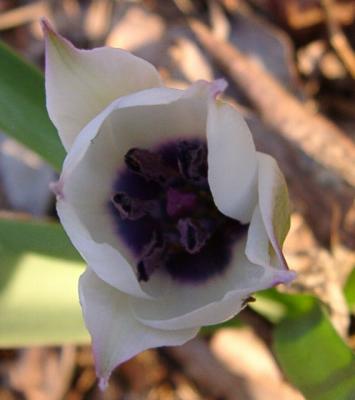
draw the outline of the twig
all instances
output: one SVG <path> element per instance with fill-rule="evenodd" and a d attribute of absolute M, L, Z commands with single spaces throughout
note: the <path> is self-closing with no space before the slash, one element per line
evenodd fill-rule
<path fill-rule="evenodd" d="M 226 400 L 253 400 L 252 396 L 246 388 L 246 381 L 241 377 L 236 376 L 225 370 L 223 367 L 212 354 L 206 343 L 199 339 L 195 339 L 182 346 L 164 349 L 164 353 L 171 357 L 181 365 L 183 366 L 185 372 L 196 384 L 204 394 L 209 395 L 214 398 L 222 398 Z"/>
<path fill-rule="evenodd" d="M 338 216 L 337 235 L 338 242 L 351 249 L 355 247 L 355 220 L 354 190 L 338 179 L 330 180 L 325 178 L 324 169 L 316 163 L 306 159 L 303 152 L 284 138 L 278 135 L 265 125 L 256 115 L 248 114 L 244 115 L 251 130 L 257 149 L 272 155 L 276 158 L 287 179 L 292 200 L 296 209 L 304 216 L 311 227 L 318 241 L 328 247 L 334 238 L 334 220 L 332 216 L 336 212 Z"/>
<path fill-rule="evenodd" d="M 88 38 L 93 41 L 98 40 L 105 36 L 109 28 L 113 10 L 113 2 L 110 0 L 95 0 L 91 2 L 87 12 L 85 16 L 84 26 L 85 32 Z"/>
<path fill-rule="evenodd" d="M 176 6 L 182 13 L 186 15 L 190 15 L 197 12 L 195 6 L 191 0 L 174 0 L 174 2 Z"/>
<path fill-rule="evenodd" d="M 286 241 L 284 248 L 285 255 L 290 265 L 297 273 L 297 277 L 291 286 L 281 288 L 285 292 L 309 293 L 317 297 L 327 306 L 330 313 L 330 318 L 334 326 L 338 332 L 344 339 L 347 337 L 350 319 L 348 308 L 343 291 L 344 282 L 351 272 L 355 261 L 355 253 L 348 251 L 338 245 L 334 246 L 331 252 L 319 246 L 309 226 L 301 215 L 293 212 L 291 222 L 291 229 Z"/>
<path fill-rule="evenodd" d="M 74 371 L 76 358 L 76 349 L 74 345 L 64 345 L 61 349 L 61 351 L 58 362 L 58 377 L 55 382 L 55 387 L 52 388 L 52 394 L 54 399 L 57 400 L 63 399 L 70 386 Z"/>
<path fill-rule="evenodd" d="M 332 0 L 321 0 L 321 4 L 324 10 L 326 18 L 326 22 L 331 44 L 335 51 L 338 56 L 343 63 L 346 68 L 353 79 L 355 79 L 355 54 L 342 30 L 339 25 L 333 14 L 334 4 Z"/>
<path fill-rule="evenodd" d="M 255 61 L 244 55 L 229 43 L 214 37 L 206 26 L 194 19 L 190 25 L 200 42 L 208 52 L 222 67 L 239 87 L 243 89 L 260 113 L 265 122 L 275 129 L 279 134 L 295 144 L 314 160 L 335 172 L 346 182 L 351 186 L 355 186 L 355 147 L 352 141 L 338 128 L 331 122 L 319 114 L 314 114 L 304 107 L 301 102 L 289 93 Z"/>
<path fill-rule="evenodd" d="M 325 18 L 324 12 L 315 3 L 313 7 L 302 7 L 301 2 L 295 1 L 285 1 L 283 6 L 285 9 L 285 15 L 287 23 L 289 24 L 291 28 L 299 30 L 309 28 L 324 22 Z M 344 25 L 349 25 L 353 22 L 355 13 L 355 7 L 354 3 L 350 2 L 343 3 L 343 2 L 334 3 L 333 13 L 334 17 L 339 24 Z"/>
<path fill-rule="evenodd" d="M 38 1 L 38 2 L 20 7 L 18 7 L 12 10 L 5 12 L 0 15 L 0 30 L 3 30 L 11 28 L 30 22 L 37 20 L 41 17 L 49 15 L 49 9 L 48 4 L 44 1 Z"/>
<path fill-rule="evenodd" d="M 182 346 L 172 348 L 168 348 L 163 352 L 171 357 L 183 367 L 184 371 L 194 382 L 199 388 L 204 397 L 229 400 L 264 400 L 268 399 L 291 400 L 299 400 L 303 397 L 285 384 L 282 384 L 280 376 L 275 379 L 263 377 L 261 373 L 258 377 L 254 372 L 250 370 L 250 365 L 247 364 L 237 370 L 218 360 L 206 343 L 199 339 L 196 339 Z M 228 352 L 230 342 L 226 344 L 226 352 Z M 254 353 L 254 357 L 260 349 L 258 346 Z M 256 357 L 255 362 L 260 361 Z M 238 363 L 237 358 L 234 362 Z M 216 353 L 216 345 L 214 349 Z"/>

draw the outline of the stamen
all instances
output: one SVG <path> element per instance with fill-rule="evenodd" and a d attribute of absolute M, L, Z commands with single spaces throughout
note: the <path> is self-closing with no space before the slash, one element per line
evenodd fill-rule
<path fill-rule="evenodd" d="M 140 175 L 149 181 L 154 181 L 163 184 L 167 182 L 172 175 L 172 171 L 165 165 L 160 155 L 151 152 L 147 150 L 133 148 L 126 153 L 125 158 L 125 162 L 128 168 L 132 171 Z"/>
<path fill-rule="evenodd" d="M 123 220 L 137 220 L 147 215 L 159 216 L 160 212 L 159 208 L 159 204 L 153 200 L 151 201 L 146 201 L 131 197 L 123 192 L 116 192 L 112 198 L 112 202 L 115 207 L 119 212 L 120 216 Z"/>
<path fill-rule="evenodd" d="M 231 259 L 233 246 L 242 236 L 246 235 L 247 225 L 243 225 L 221 214 L 215 205 L 207 179 L 207 143 L 197 139 L 171 141 L 151 150 L 132 148 L 125 154 L 125 167 L 119 174 L 113 185 L 110 209 L 114 216 L 118 234 L 134 257 L 136 264 L 137 281 L 148 282 L 154 273 L 168 273 L 172 279 L 182 282 L 199 284 L 223 272 Z"/>
<path fill-rule="evenodd" d="M 180 241 L 183 246 L 187 252 L 191 254 L 195 254 L 199 252 L 203 247 L 206 243 L 210 236 L 209 232 L 201 227 L 197 222 L 189 218 L 179 219 L 177 226 L 178 230 L 180 234 Z"/>
<path fill-rule="evenodd" d="M 146 282 L 154 271 L 163 264 L 163 258 L 166 246 L 161 234 L 156 231 L 154 231 L 151 241 L 148 244 L 143 250 L 143 254 L 140 260 L 137 265 L 138 280 Z"/>
<path fill-rule="evenodd" d="M 196 183 L 203 182 L 206 180 L 207 172 L 207 151 L 206 146 L 200 144 L 190 143 L 183 140 L 178 146 L 178 164 L 180 172 L 182 176 Z"/>

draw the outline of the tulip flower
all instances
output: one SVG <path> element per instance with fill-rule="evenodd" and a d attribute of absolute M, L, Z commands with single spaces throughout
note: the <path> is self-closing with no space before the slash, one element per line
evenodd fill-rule
<path fill-rule="evenodd" d="M 165 87 L 157 71 L 151 64 L 123 50 L 104 47 L 91 50 L 78 50 L 43 22 L 46 44 L 46 93 L 48 113 L 67 152 L 60 179 L 53 187 L 57 197 L 57 209 L 60 220 L 70 239 L 88 265 L 79 282 L 79 294 L 85 322 L 91 335 L 97 372 L 101 387 L 105 387 L 113 368 L 145 349 L 161 346 L 179 345 L 193 338 L 202 326 L 219 323 L 236 315 L 246 304 L 251 293 L 294 279 L 294 273 L 288 269 L 281 247 L 289 228 L 289 204 L 285 181 L 274 159 L 256 151 L 250 132 L 239 111 L 217 98 L 227 85 L 223 79 L 211 82 L 199 81 L 184 91 Z"/>

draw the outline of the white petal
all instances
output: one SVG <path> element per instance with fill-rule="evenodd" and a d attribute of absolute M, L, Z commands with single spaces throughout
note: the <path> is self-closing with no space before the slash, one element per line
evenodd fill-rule
<path fill-rule="evenodd" d="M 101 388 L 105 388 L 112 370 L 119 364 L 129 359 L 138 353 L 152 347 L 180 345 L 194 337 L 199 329 L 194 329 L 167 331 L 155 329 L 145 326 L 135 319 L 131 313 L 128 296 L 106 284 L 95 275 L 91 270 L 87 269 L 80 278 L 79 287 L 80 299 L 86 325 L 92 337 L 96 369 Z"/>
<path fill-rule="evenodd" d="M 251 134 L 245 122 L 236 109 L 229 105 L 218 101 L 211 101 L 209 105 L 207 125 L 208 155 L 208 179 L 215 203 L 219 210 L 226 215 L 245 223 L 250 221 L 252 213 L 257 201 L 257 186 L 256 182 L 257 172 L 257 161 L 255 149 Z"/>
<path fill-rule="evenodd" d="M 109 282 L 114 287 L 126 293 L 133 295 L 147 298 L 148 296 L 143 292 L 131 267 L 120 253 L 113 247 L 106 243 L 99 243 L 94 241 L 77 216 L 72 206 L 64 200 L 58 199 L 57 204 L 57 211 L 60 219 L 71 241 L 84 259 L 98 275 L 102 279 Z"/>
<path fill-rule="evenodd" d="M 261 217 L 263 222 L 273 250 L 279 261 L 280 266 L 287 268 L 286 262 L 282 252 L 282 245 L 290 227 L 290 206 L 286 182 L 275 160 L 267 154 L 258 153 L 259 172 L 258 183 L 259 204 Z"/>
<path fill-rule="evenodd" d="M 279 274 L 271 286 L 281 283 L 287 283 L 293 280 L 296 275 L 294 271 L 290 271 L 287 266 L 286 261 L 283 255 L 281 257 L 274 251 L 264 224 L 259 206 L 257 206 L 254 211 L 248 232 L 248 236 L 246 250 L 246 255 L 251 262 L 264 266 L 266 268 L 274 268 L 278 270 Z M 282 254 L 280 246 L 280 252 Z"/>
<path fill-rule="evenodd" d="M 182 91 L 164 88 L 147 90 L 124 97 L 113 103 L 86 126 L 75 141 L 66 158 L 57 191 L 59 199 L 58 208 L 63 226 L 85 259 L 100 277 L 108 283 L 128 293 L 136 293 L 137 287 L 125 289 L 126 273 L 133 279 L 136 261 L 125 244 L 123 244 L 115 231 L 116 227 L 108 209 L 108 203 L 112 195 L 113 185 L 128 150 L 133 147 L 149 148 L 161 142 L 165 142 L 175 138 L 203 135 L 206 116 L 206 111 L 209 86 L 202 82 L 194 85 L 187 91 Z M 78 222 L 81 227 L 80 240 L 72 239 L 79 235 L 75 233 Z M 125 271 L 122 282 L 117 273 L 122 267 Z M 75 214 L 76 221 L 74 224 L 74 217 L 66 217 L 66 214 Z M 104 248 L 108 248 L 109 256 L 105 257 Z M 101 251 L 94 252 L 97 247 L 101 245 Z M 115 253 L 120 255 L 115 263 Z M 130 272 L 126 271 L 126 266 L 130 266 Z"/>
<path fill-rule="evenodd" d="M 143 324 L 160 329 L 167 329 L 188 328 L 219 323 L 230 318 L 238 313 L 245 305 L 245 301 L 252 292 L 270 287 L 280 278 L 280 270 L 267 269 L 251 263 L 244 255 L 245 242 L 241 241 L 235 246 L 232 260 L 225 273 L 203 284 L 197 285 L 190 285 L 178 283 L 172 284 L 165 282 L 167 286 L 167 294 L 162 298 L 150 301 L 142 301 L 138 299 L 130 299 L 136 316 Z"/>
<path fill-rule="evenodd" d="M 110 103 L 117 98 L 143 89 L 161 86 L 161 81 L 158 73 L 151 64 L 122 50 L 105 47 L 91 50 L 78 50 L 66 40 L 52 30 L 45 21 L 43 27 L 46 39 L 46 89 L 47 107 L 49 115 L 57 129 L 64 146 L 68 151 L 75 138 L 84 126 Z"/>
<path fill-rule="evenodd" d="M 211 85 L 203 81 L 194 83 L 187 91 L 167 88 L 156 88 L 134 93 L 120 98 L 113 102 L 87 125 L 80 133 L 64 162 L 63 169 L 65 175 L 75 168 L 87 152 L 89 148 L 97 142 L 99 136 L 110 136 L 105 140 L 110 140 L 113 147 L 111 153 L 115 152 L 116 157 L 104 157 L 119 166 L 119 162 L 131 147 L 149 148 L 160 143 L 175 139 L 181 139 L 191 137 L 198 137 L 205 138 L 207 107 L 207 101 L 209 94 L 209 89 Z"/>
<path fill-rule="evenodd" d="M 135 147 L 146 148 L 150 149 L 155 146 L 173 140 L 180 140 L 192 138 L 198 138 L 205 139 L 208 94 L 210 85 L 202 80 L 192 85 L 188 90 L 184 91 L 165 88 L 148 90 L 125 97 L 120 103 L 115 111 L 111 113 L 107 121 L 115 131 L 113 134 L 121 151 L 122 155 L 126 153 L 130 148 Z"/>
<path fill-rule="evenodd" d="M 273 265 L 273 260 L 271 260 L 271 256 L 269 250 L 270 246 L 270 242 L 263 222 L 259 206 L 257 206 L 254 211 L 248 231 L 248 236 L 246 250 L 246 254 L 250 261 L 255 263 L 259 265 Z"/>

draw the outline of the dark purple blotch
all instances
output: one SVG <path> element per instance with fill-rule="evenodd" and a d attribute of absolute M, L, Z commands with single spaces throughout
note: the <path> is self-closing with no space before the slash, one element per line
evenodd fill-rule
<path fill-rule="evenodd" d="M 182 140 L 163 145 L 151 150 L 132 148 L 125 154 L 125 166 L 114 183 L 109 207 L 114 219 L 119 237 L 127 246 L 136 259 L 137 277 L 139 281 L 148 281 L 153 273 L 166 273 L 177 281 L 198 284 L 225 271 L 231 260 L 233 247 L 238 239 L 246 234 L 247 226 L 223 215 L 215 206 L 207 179 L 207 144 L 199 140 Z"/>

